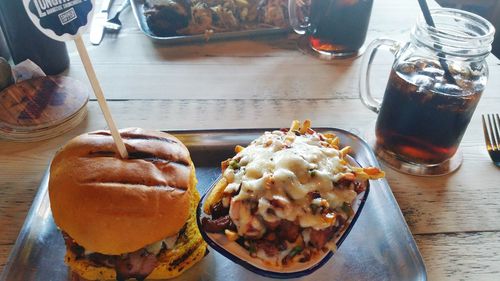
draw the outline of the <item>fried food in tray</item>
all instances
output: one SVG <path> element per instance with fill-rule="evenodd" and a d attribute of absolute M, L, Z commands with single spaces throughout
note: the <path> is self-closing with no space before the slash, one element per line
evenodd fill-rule
<path fill-rule="evenodd" d="M 269 28 L 274 27 L 285 28 L 288 22 L 287 13 L 287 0 L 144 0 L 144 14 L 148 25 L 152 33 L 157 36 L 166 37 L 185 35 L 192 35 L 235 31 L 252 30 L 262 28 Z"/>
<path fill-rule="evenodd" d="M 202 221 L 202 229 L 209 233 L 220 233 L 225 235 L 228 241 L 233 241 L 247 251 L 249 263 L 265 265 L 266 270 L 289 272 L 301 270 L 318 263 L 328 252 L 336 250 L 336 241 L 348 226 L 357 209 L 354 205 L 358 198 L 367 189 L 368 179 L 378 179 L 384 177 L 384 173 L 378 167 L 360 167 L 348 155 L 350 147 L 340 147 L 339 138 L 332 134 L 323 134 L 310 129 L 310 123 L 307 119 L 302 125 L 297 121 L 293 122 L 291 128 L 266 133 L 252 142 L 247 148 L 237 147 L 235 157 L 222 162 L 223 176 L 208 195 L 202 210 L 207 216 Z"/>

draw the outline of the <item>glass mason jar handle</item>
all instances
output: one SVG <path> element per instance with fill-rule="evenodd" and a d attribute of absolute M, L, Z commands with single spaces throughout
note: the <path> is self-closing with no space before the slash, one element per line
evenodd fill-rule
<path fill-rule="evenodd" d="M 372 95 L 370 91 L 370 80 L 369 73 L 371 68 L 372 62 L 378 49 L 382 47 L 388 49 L 395 57 L 400 48 L 400 44 L 397 41 L 389 39 L 376 39 L 370 43 L 366 50 L 361 63 L 361 68 L 359 85 L 360 97 L 363 104 L 369 109 L 378 114 L 381 104 L 379 100 L 375 99 Z"/>
<path fill-rule="evenodd" d="M 297 14 L 297 0 L 289 0 L 288 10 L 289 14 L 289 21 L 291 26 L 297 34 L 303 35 L 306 33 L 306 29 L 308 25 L 309 24 L 303 25 L 299 20 Z"/>

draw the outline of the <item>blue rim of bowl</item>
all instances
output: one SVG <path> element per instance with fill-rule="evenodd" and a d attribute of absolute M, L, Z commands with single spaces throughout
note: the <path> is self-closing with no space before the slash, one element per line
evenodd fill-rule
<path fill-rule="evenodd" d="M 247 262 L 241 259 L 214 242 L 203 229 L 201 223 L 201 214 L 206 197 L 212 190 L 220 179 L 220 175 L 205 194 L 201 198 L 198 204 L 196 212 L 196 223 L 203 238 L 208 245 L 216 251 L 235 263 L 250 271 L 265 277 L 268 277 L 282 279 L 296 278 L 305 276 L 311 274 L 317 270 L 330 260 L 334 253 L 331 251 L 318 262 L 309 268 L 301 271 L 283 273 L 262 269 Z M 337 251 L 347 237 L 362 211 L 369 194 L 370 186 L 369 180 L 367 180 L 367 186 L 361 199 L 358 208 L 351 221 L 341 236 L 336 243 Z"/>

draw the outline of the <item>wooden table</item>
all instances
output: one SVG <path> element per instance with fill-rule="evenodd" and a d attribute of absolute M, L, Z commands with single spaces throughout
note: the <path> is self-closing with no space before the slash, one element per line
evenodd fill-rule
<path fill-rule="evenodd" d="M 358 99 L 358 84 L 359 58 L 327 62 L 310 57 L 297 50 L 295 36 L 180 46 L 157 46 L 141 33 L 128 9 L 123 15 L 124 27 L 118 36 L 107 36 L 99 47 L 87 45 L 118 127 L 136 126 L 155 129 L 178 129 L 287 127 L 292 119 L 312 119 L 314 126 L 338 127 L 363 133 L 372 125 L 376 115 L 364 107 Z M 481 113 L 500 112 L 500 60 L 489 57 L 490 81 L 461 145 L 464 155 L 463 165 L 457 172 L 448 176 L 428 178 L 403 175 L 386 167 L 388 181 L 419 247 L 426 264 L 430 280 L 500 280 L 500 170 L 492 164 L 485 149 L 480 120 Z M 35 143 L 14 143 L 0 140 L 0 270 L 4 266 L 48 163 L 58 148 L 72 137 L 87 131 L 107 128 L 96 101 L 89 102 L 89 115 L 82 124 L 70 132 L 57 138 Z M 368 39 L 387 37 L 406 40 L 418 13 L 417 1 L 377 0 L 374 5 Z M 392 60 L 391 55 L 382 55 L 375 61 L 372 78 L 374 91 L 383 92 Z M 72 43 L 69 43 L 71 64 L 68 74 L 88 84 L 83 68 Z"/>

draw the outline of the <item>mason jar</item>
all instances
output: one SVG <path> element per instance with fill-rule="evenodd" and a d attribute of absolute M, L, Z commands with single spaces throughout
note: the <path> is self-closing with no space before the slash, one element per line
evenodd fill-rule
<path fill-rule="evenodd" d="M 362 62 L 360 85 L 360 98 L 365 106 L 378 114 L 375 129 L 375 151 L 380 158 L 394 168 L 407 173 L 421 175 L 438 175 L 448 173 L 458 168 L 462 161 L 462 156 L 457 152 L 459 145 L 487 83 L 488 77 L 488 66 L 485 59 L 490 54 L 495 28 L 485 19 L 469 12 L 453 9 L 430 10 L 436 27 L 429 26 L 421 16 L 411 32 L 410 41 L 402 43 L 389 39 L 379 39 L 372 42 L 368 47 Z M 369 85 L 369 72 L 374 56 L 378 48 L 385 48 L 392 52 L 395 57 L 382 102 L 372 96 Z"/>

